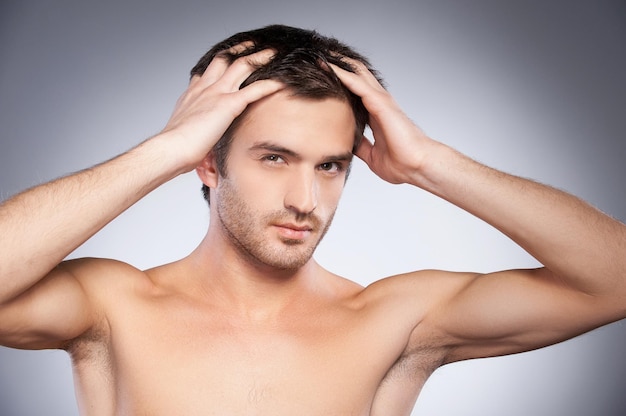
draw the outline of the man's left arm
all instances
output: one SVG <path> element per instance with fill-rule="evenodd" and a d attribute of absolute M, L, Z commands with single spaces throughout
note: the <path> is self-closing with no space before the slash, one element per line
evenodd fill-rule
<path fill-rule="evenodd" d="M 433 273 L 440 301 L 425 318 L 430 327 L 441 332 L 451 350 L 447 361 L 523 351 L 563 340 L 604 324 L 626 317 L 626 226 L 572 195 L 532 181 L 506 174 L 480 164 L 450 148 L 429 138 L 407 118 L 394 101 L 361 63 L 350 61 L 356 69 L 356 74 L 332 67 L 346 86 L 361 97 L 370 114 L 370 122 L 375 142 L 363 140 L 356 153 L 381 178 L 391 183 L 409 183 L 437 195 L 487 222 L 508 236 L 542 263 L 545 269 L 505 271 L 487 275 Z"/>

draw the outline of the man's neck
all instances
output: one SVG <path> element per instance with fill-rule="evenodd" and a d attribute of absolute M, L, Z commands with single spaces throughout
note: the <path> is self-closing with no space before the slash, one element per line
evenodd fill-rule
<path fill-rule="evenodd" d="M 317 292 L 321 284 L 320 277 L 325 272 L 312 258 L 299 269 L 280 269 L 264 264 L 247 256 L 231 244 L 225 244 L 223 240 L 213 238 L 208 234 L 197 249 L 184 260 L 202 288 L 202 292 L 210 295 L 212 299 L 219 299 L 231 310 L 260 319 L 274 315 L 278 315 L 285 309 L 307 296 Z"/>

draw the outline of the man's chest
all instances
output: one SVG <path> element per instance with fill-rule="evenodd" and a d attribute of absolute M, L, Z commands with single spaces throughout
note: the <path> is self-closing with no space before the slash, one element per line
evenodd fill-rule
<path fill-rule="evenodd" d="M 198 311 L 191 307 L 160 307 L 137 309 L 134 314 L 118 315 L 111 321 L 110 353 L 119 404 L 131 413 L 146 412 L 153 414 L 211 414 L 210 408 L 221 414 L 368 414 L 372 401 L 381 382 L 404 348 L 403 337 L 391 333 L 388 328 L 380 328 L 375 319 L 370 319 L 357 313 L 320 311 L 307 317 L 297 316 L 279 322 L 247 321 L 208 311 Z"/>

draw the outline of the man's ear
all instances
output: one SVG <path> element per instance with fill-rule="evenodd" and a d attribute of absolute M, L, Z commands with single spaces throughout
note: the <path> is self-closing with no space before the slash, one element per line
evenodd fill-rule
<path fill-rule="evenodd" d="M 217 186 L 219 174 L 217 168 L 213 151 L 210 151 L 200 163 L 196 168 L 196 172 L 198 176 L 204 184 L 211 188 L 215 189 Z"/>

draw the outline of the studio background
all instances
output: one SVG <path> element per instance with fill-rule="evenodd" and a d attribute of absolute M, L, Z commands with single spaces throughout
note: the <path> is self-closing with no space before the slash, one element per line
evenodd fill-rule
<path fill-rule="evenodd" d="M 306 27 L 339 38 L 369 56 L 408 115 L 430 135 L 491 166 L 572 192 L 621 220 L 626 220 L 626 2 L 622 1 L 370 0 L 263 1 L 37 1 L 1 0 L 0 11 L 0 196 L 3 200 L 20 190 L 111 158 L 156 133 L 164 126 L 196 60 L 214 43 L 234 33 L 275 23 Z M 365 285 L 387 275 L 426 268 L 485 272 L 507 268 L 537 266 L 536 261 L 496 231 L 462 211 L 417 189 L 383 183 L 356 160 L 334 223 L 315 256 L 323 266 Z M 547 349 L 514 356 L 458 363 L 438 370 L 426 384 L 413 415 L 614 416 L 626 414 L 626 322 L 619 322 Z M 198 244 L 208 225 L 208 210 L 201 196 L 199 181 L 192 172 L 163 186 L 135 205 L 71 256 L 111 257 L 145 268 L 182 258 Z M 63 351 L 29 352 L 0 348 L 0 416 L 77 415 L 69 359 Z"/>

